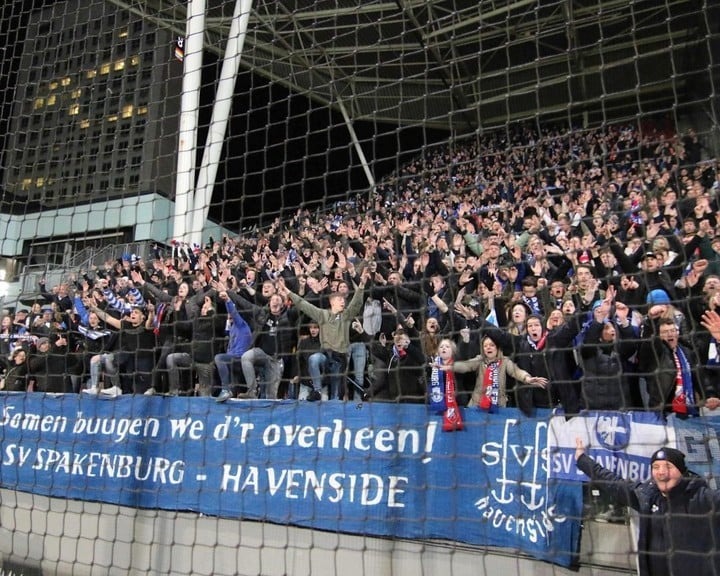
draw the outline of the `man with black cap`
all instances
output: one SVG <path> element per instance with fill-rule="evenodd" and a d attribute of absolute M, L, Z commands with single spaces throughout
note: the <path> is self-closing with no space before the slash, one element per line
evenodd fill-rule
<path fill-rule="evenodd" d="M 594 461 L 585 454 L 585 447 L 582 440 L 577 437 L 575 455 L 577 467 L 605 490 L 619 505 L 631 507 L 639 513 L 638 564 L 640 576 L 665 576 L 690 574 L 694 576 L 715 576 L 720 574 L 720 491 L 709 488 L 705 480 L 687 470 L 684 453 L 673 448 L 663 447 L 654 452 L 651 458 L 651 479 L 644 482 L 627 481 Z"/>

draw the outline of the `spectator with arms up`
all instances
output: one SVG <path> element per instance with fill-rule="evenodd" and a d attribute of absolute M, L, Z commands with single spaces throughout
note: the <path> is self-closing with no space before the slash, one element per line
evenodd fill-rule
<path fill-rule="evenodd" d="M 214 361 L 220 378 L 222 389 L 216 398 L 217 402 L 223 402 L 232 396 L 232 389 L 235 377 L 242 376 L 241 361 L 242 355 L 251 348 L 253 335 L 250 327 L 245 320 L 237 311 L 236 307 L 226 291 L 221 291 L 218 295 L 219 299 L 225 304 L 228 314 L 228 331 L 229 339 L 226 352 L 215 355 Z"/>
<path fill-rule="evenodd" d="M 360 312 L 364 299 L 364 288 L 370 276 L 370 270 L 365 266 L 361 275 L 360 282 L 350 302 L 346 304 L 345 296 L 341 293 L 332 293 L 329 297 L 330 309 L 320 309 L 296 294 L 288 290 L 283 281 L 279 283 L 279 291 L 281 295 L 289 297 L 301 312 L 319 324 L 322 351 L 312 354 L 308 360 L 308 368 L 312 381 L 313 389 L 307 399 L 311 401 L 321 400 L 323 372 L 331 376 L 329 398 L 345 399 L 344 377 L 347 361 L 347 353 L 350 341 L 350 331 L 353 320 Z"/>

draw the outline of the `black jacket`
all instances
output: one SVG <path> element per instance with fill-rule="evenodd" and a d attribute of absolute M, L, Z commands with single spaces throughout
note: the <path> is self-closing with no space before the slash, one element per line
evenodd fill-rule
<path fill-rule="evenodd" d="M 553 408 L 557 399 L 561 403 L 566 414 L 577 414 L 581 408 L 575 384 L 574 374 L 577 367 L 573 355 L 573 341 L 579 332 L 579 326 L 575 318 L 570 321 L 548 332 L 546 336 L 545 346 L 540 350 L 533 348 L 526 335 L 513 335 L 503 330 L 484 324 L 485 332 L 502 350 L 505 355 L 513 359 L 518 366 L 533 376 L 546 377 L 550 382 L 546 390 L 534 386 L 524 385 L 516 385 L 515 392 L 517 407 L 530 416 L 536 408 Z"/>
<path fill-rule="evenodd" d="M 640 363 L 639 370 L 646 376 L 649 399 L 648 404 L 650 411 L 669 412 L 674 394 L 676 382 L 675 382 L 677 370 L 674 359 L 673 352 L 667 344 L 658 338 L 652 338 L 642 341 L 639 351 Z M 702 380 L 699 374 L 700 362 L 695 351 L 683 345 L 678 345 L 683 349 L 690 365 L 696 404 L 700 404 L 705 399 L 717 396 L 716 385 L 709 379 Z"/>
<path fill-rule="evenodd" d="M 298 314 L 295 308 L 285 309 L 277 316 L 271 314 L 267 306 L 258 306 L 238 296 L 233 292 L 228 292 L 230 297 L 236 306 L 239 312 L 253 330 L 253 347 L 261 348 L 269 355 L 287 360 L 295 348 L 296 344 L 298 325 Z"/>
<path fill-rule="evenodd" d="M 403 403 L 423 403 L 425 399 L 425 375 L 426 357 L 417 343 L 412 340 L 402 357 L 394 354 L 392 345 L 384 346 L 377 341 L 372 341 L 370 348 L 374 366 L 374 379 L 368 395 L 375 399 Z"/>
<path fill-rule="evenodd" d="M 587 330 L 581 352 L 583 374 L 582 379 L 582 391 L 584 408 L 592 410 L 625 410 L 633 408 L 631 399 L 630 384 L 624 373 L 624 366 L 626 362 L 636 351 L 635 336 L 631 326 L 626 327 L 616 326 L 618 340 L 614 342 L 602 342 L 600 336 L 604 326 L 594 320 Z"/>
<path fill-rule="evenodd" d="M 652 481 L 637 483 L 625 480 L 595 462 L 584 454 L 577 461 L 577 467 L 595 481 L 599 481 L 601 489 L 609 493 L 618 504 L 628 506 L 639 512 L 639 528 L 638 547 L 640 576 L 715 576 L 720 573 L 720 548 L 716 545 L 720 531 L 720 491 L 710 489 L 704 480 L 696 476 L 682 478 L 679 484 L 665 498 Z"/>

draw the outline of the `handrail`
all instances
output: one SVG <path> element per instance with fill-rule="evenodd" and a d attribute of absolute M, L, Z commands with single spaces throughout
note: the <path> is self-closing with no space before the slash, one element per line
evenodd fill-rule
<path fill-rule="evenodd" d="M 116 260 L 124 254 L 136 254 L 146 259 L 151 252 L 151 247 L 157 242 L 151 241 L 143 241 L 120 244 L 113 244 L 100 247 L 86 247 L 71 255 L 61 264 L 42 263 L 25 265 L 18 277 L 18 282 L 20 289 L 19 297 L 39 293 L 39 282 L 44 277 L 48 287 L 54 286 L 68 279 L 71 275 L 79 276 L 79 272 L 91 270 L 95 266 L 100 268 L 109 260 Z"/>

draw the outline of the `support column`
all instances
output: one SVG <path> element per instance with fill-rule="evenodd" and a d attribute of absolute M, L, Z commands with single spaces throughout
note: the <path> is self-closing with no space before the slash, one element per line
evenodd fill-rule
<path fill-rule="evenodd" d="M 348 114 L 341 98 L 338 97 L 337 100 L 339 107 L 345 121 L 345 123 L 350 134 L 353 145 L 359 158 L 364 171 L 368 180 L 369 185 L 374 191 L 375 185 L 374 177 L 370 169 L 362 148 L 353 127 L 352 121 Z"/>
<path fill-rule="evenodd" d="M 190 0 L 188 6 L 186 30 L 184 64 L 179 132 L 173 232 L 173 238 L 180 240 L 189 240 L 186 223 L 188 210 L 191 206 L 195 181 L 195 166 L 197 150 L 197 127 L 198 123 L 205 23 L 205 0 Z"/>
<path fill-rule="evenodd" d="M 236 0 L 235 7 L 219 81 L 209 129 L 198 178 L 193 210 L 187 213 L 186 228 L 190 232 L 191 242 L 203 245 L 202 231 L 204 224 L 207 219 L 219 163 L 221 157 L 234 95 L 236 79 L 248 26 L 252 0 Z"/>

